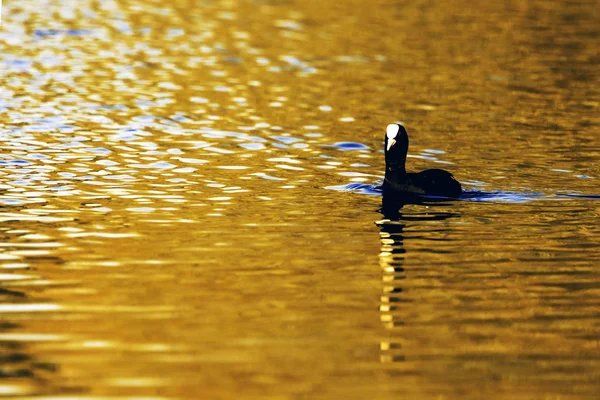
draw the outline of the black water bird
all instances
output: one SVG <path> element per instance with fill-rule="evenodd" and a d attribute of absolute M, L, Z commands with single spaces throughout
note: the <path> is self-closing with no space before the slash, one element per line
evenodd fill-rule
<path fill-rule="evenodd" d="M 384 195 L 400 197 L 405 196 L 417 196 L 421 195 L 430 196 L 436 196 L 448 198 L 459 198 L 462 192 L 461 185 L 450 172 L 440 169 L 429 169 L 416 173 L 407 173 L 405 167 L 409 143 L 408 135 L 404 126 L 398 123 L 394 123 L 387 126 L 384 146 L 386 167 L 383 188 Z"/>

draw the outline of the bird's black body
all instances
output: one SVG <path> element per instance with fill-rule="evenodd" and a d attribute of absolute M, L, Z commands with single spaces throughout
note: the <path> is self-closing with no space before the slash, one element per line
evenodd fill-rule
<path fill-rule="evenodd" d="M 430 169 L 417 173 L 407 173 L 405 167 L 406 158 L 408 150 L 408 135 L 404 127 L 400 124 L 389 124 L 385 140 L 385 155 L 386 165 L 385 178 L 383 186 L 384 194 L 406 195 L 410 196 L 419 195 L 437 196 L 451 198 L 459 198 L 462 192 L 461 186 L 451 173 L 440 169 Z"/>

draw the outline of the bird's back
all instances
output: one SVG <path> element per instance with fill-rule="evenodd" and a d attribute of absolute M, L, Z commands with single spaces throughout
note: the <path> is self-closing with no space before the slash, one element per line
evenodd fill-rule
<path fill-rule="evenodd" d="M 407 177 L 413 186 L 422 190 L 423 194 L 437 196 L 441 196 L 455 198 L 459 198 L 462 192 L 461 184 L 456 180 L 452 174 L 447 171 L 440 169 L 429 169 L 418 173 L 408 173 Z"/>

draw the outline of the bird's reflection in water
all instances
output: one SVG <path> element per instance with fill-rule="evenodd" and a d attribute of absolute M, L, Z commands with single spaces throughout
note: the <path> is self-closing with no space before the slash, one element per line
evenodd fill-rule
<path fill-rule="evenodd" d="M 440 212 L 433 211 L 432 208 L 450 204 L 447 200 L 426 199 L 414 196 L 402 196 L 392 195 L 384 193 L 381 211 L 384 218 L 376 223 L 380 229 L 381 250 L 380 255 L 380 264 L 382 272 L 383 291 L 380 302 L 380 319 L 387 332 L 386 337 L 380 341 L 380 360 L 384 363 L 405 361 L 402 351 L 402 339 L 394 336 L 394 329 L 405 324 L 401 319 L 401 312 L 403 307 L 409 307 L 409 301 L 403 295 L 402 282 L 408 278 L 404 265 L 406 256 L 404 228 L 408 224 L 412 226 L 434 221 L 444 220 L 459 217 L 458 213 Z M 402 208 L 408 204 L 415 204 L 424 206 L 424 211 L 410 212 L 402 212 Z"/>

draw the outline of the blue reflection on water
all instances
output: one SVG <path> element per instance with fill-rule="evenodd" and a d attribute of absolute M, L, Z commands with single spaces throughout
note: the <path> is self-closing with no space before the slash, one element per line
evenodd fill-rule
<path fill-rule="evenodd" d="M 503 202 L 518 203 L 547 198 L 549 197 L 539 192 L 532 192 L 524 193 L 501 191 L 486 192 L 479 190 L 473 190 L 471 191 L 463 191 L 460 198 L 462 200 L 477 202 L 481 202 L 496 201 Z"/>
<path fill-rule="evenodd" d="M 47 37 L 60 35 L 75 36 L 81 36 L 89 34 L 90 32 L 89 30 L 81 29 L 55 30 L 57 29 L 36 29 L 33 33 L 34 36 L 41 37 Z"/>
<path fill-rule="evenodd" d="M 286 136 L 271 136 L 270 138 L 289 144 L 298 142 L 302 141 L 302 139 Z"/>
<path fill-rule="evenodd" d="M 263 144 L 259 143 L 240 143 L 239 146 L 249 150 L 260 150 L 265 148 L 265 146 Z"/>
<path fill-rule="evenodd" d="M 90 31 L 83 29 L 70 29 L 66 31 L 66 34 L 70 36 L 82 36 L 90 33 Z"/>
<path fill-rule="evenodd" d="M 382 190 L 381 186 L 378 186 L 369 184 L 355 183 L 350 184 L 334 186 L 328 186 L 324 188 L 326 189 L 340 191 L 354 192 L 355 193 L 369 195 L 377 195 L 382 196 Z"/>
<path fill-rule="evenodd" d="M 573 198 L 600 200 L 600 195 L 590 195 L 563 193 L 548 195 L 538 192 L 531 192 L 523 193 L 504 191 L 499 191 L 487 192 L 479 190 L 465 190 L 459 200 L 475 202 L 498 202 L 519 203 L 542 199 Z M 344 185 L 332 186 L 325 187 L 325 189 L 340 191 L 350 192 L 367 195 L 373 195 L 382 196 L 381 181 L 378 185 L 358 183 L 352 183 Z M 434 200 L 443 198 L 436 196 L 423 196 L 421 198 Z"/>
<path fill-rule="evenodd" d="M 363 144 L 354 142 L 337 142 L 332 145 L 332 147 L 338 148 L 340 150 L 345 151 L 360 150 L 364 150 L 369 149 L 369 147 Z"/>
<path fill-rule="evenodd" d="M 20 205 L 24 203 L 20 200 L 14 199 L 0 199 L 0 204 L 7 205 Z"/>
<path fill-rule="evenodd" d="M 34 61 L 27 59 L 17 59 L 5 58 L 3 61 L 7 68 L 16 72 L 29 72 L 33 70 L 32 65 Z"/>
<path fill-rule="evenodd" d="M 114 105 L 102 105 L 94 107 L 93 108 L 109 110 L 128 110 L 128 107 L 122 104 L 118 104 Z"/>
<path fill-rule="evenodd" d="M 589 199 L 600 200 L 600 195 L 588 195 L 576 194 L 562 193 L 558 193 L 560 194 L 555 194 L 556 197 L 563 197 L 574 198 Z"/>
<path fill-rule="evenodd" d="M 35 30 L 34 31 L 34 35 L 40 37 L 54 36 L 58 34 L 59 32 L 58 30 L 50 29 L 37 29 Z"/>
<path fill-rule="evenodd" d="M 0 165 L 30 165 L 31 163 L 31 162 L 24 160 L 0 160 Z"/>
<path fill-rule="evenodd" d="M 112 151 L 108 149 L 101 147 L 97 148 L 86 148 L 85 150 L 89 152 L 95 153 L 106 154 L 110 154 Z"/>
<path fill-rule="evenodd" d="M 223 61 L 230 63 L 239 64 L 243 62 L 243 61 L 241 58 L 232 56 L 231 56 L 224 57 Z"/>

